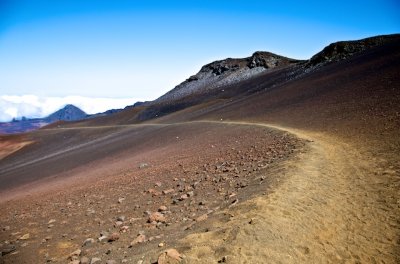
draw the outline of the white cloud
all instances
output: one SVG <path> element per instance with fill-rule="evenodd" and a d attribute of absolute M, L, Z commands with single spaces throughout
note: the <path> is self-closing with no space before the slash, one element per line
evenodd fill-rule
<path fill-rule="evenodd" d="M 38 118 L 45 117 L 58 110 L 68 104 L 72 104 L 80 108 L 88 114 L 93 114 L 106 111 L 106 110 L 113 109 L 123 108 L 128 105 L 131 105 L 140 100 L 136 98 L 94 98 L 78 96 L 56 97 L 40 97 L 33 95 L 12 96 L 8 95 L 0 96 L 0 122 L 4 122 L 12 120 L 14 118 L 20 118 L 24 116 L 30 118 Z"/>

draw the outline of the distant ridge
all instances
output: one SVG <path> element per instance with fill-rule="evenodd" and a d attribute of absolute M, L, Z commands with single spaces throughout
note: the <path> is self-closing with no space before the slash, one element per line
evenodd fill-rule
<path fill-rule="evenodd" d="M 0 123 L 0 134 L 11 134 L 22 133 L 38 129 L 51 123 L 58 121 L 76 121 L 84 119 L 88 117 L 86 113 L 79 108 L 71 104 L 69 104 L 57 111 L 47 117 L 43 118 L 37 118 L 31 119 L 23 117 L 21 120 L 15 120 L 8 122 Z"/>

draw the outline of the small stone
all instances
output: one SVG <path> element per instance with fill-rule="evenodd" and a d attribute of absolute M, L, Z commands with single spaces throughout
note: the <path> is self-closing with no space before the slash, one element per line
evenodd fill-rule
<path fill-rule="evenodd" d="M 228 261 L 228 257 L 227 256 L 223 256 L 221 260 L 218 261 L 218 263 L 226 263 Z"/>
<path fill-rule="evenodd" d="M 78 256 L 80 256 L 82 251 L 79 249 L 76 250 L 69 255 L 69 259 L 74 260 L 76 260 Z"/>
<path fill-rule="evenodd" d="M 193 197 L 194 196 L 194 192 L 192 191 L 191 191 L 187 193 L 188 198 L 189 197 Z"/>
<path fill-rule="evenodd" d="M 89 264 L 90 262 L 89 258 L 85 256 L 83 256 L 80 260 L 80 264 Z"/>
<path fill-rule="evenodd" d="M 90 264 L 93 264 L 101 262 L 101 259 L 96 257 L 95 257 L 91 259 Z"/>
<path fill-rule="evenodd" d="M 143 169 L 149 166 L 148 163 L 140 163 L 139 165 L 139 169 Z"/>
<path fill-rule="evenodd" d="M 118 263 L 114 260 L 110 260 L 106 261 L 106 264 L 114 264 Z"/>
<path fill-rule="evenodd" d="M 119 202 L 120 204 L 126 199 L 124 198 L 119 198 L 118 200 L 118 204 Z"/>
<path fill-rule="evenodd" d="M 130 244 L 131 247 L 136 245 L 142 243 L 146 242 L 146 236 L 142 234 L 139 234 Z"/>
<path fill-rule="evenodd" d="M 99 242 L 103 242 L 107 241 L 108 237 L 104 235 L 98 238 Z"/>
<path fill-rule="evenodd" d="M 175 249 L 168 249 L 159 255 L 157 264 L 177 264 L 181 262 L 182 258 L 181 254 Z"/>
<path fill-rule="evenodd" d="M 70 264 L 80 264 L 81 263 L 80 260 L 72 260 L 72 261 L 68 263 Z"/>
<path fill-rule="evenodd" d="M 166 221 L 166 219 L 164 215 L 158 212 L 153 212 L 155 213 L 150 214 L 148 221 L 149 223 L 156 222 L 160 222 L 165 223 Z"/>
<path fill-rule="evenodd" d="M 4 228 L 3 226 L 3 231 L 9 231 L 10 230 L 10 226 L 5 226 Z"/>
<path fill-rule="evenodd" d="M 30 238 L 30 234 L 28 233 L 26 234 L 25 234 L 18 239 L 20 240 L 26 240 Z"/>
<path fill-rule="evenodd" d="M 94 243 L 96 241 L 92 238 L 87 238 L 89 239 L 86 239 L 83 243 L 82 247 L 87 246 Z"/>
<path fill-rule="evenodd" d="M 162 192 L 164 195 L 169 194 L 174 192 L 174 189 L 166 189 L 168 190 L 163 190 Z"/>
<path fill-rule="evenodd" d="M 107 241 L 110 242 L 112 242 L 118 240 L 120 237 L 121 236 L 117 233 L 115 232 L 113 233 L 109 236 Z"/>
<path fill-rule="evenodd" d="M 148 191 L 148 193 L 149 193 L 153 196 L 160 196 L 161 194 L 162 193 L 154 189 L 150 188 Z"/>
<path fill-rule="evenodd" d="M 184 200 L 188 199 L 188 195 L 186 194 L 182 194 L 184 195 L 181 195 L 179 199 L 182 201 L 183 200 Z"/>
<path fill-rule="evenodd" d="M 161 187 L 162 185 L 162 183 L 160 182 L 156 182 L 155 185 L 157 187 Z"/>
<path fill-rule="evenodd" d="M 123 232 L 127 232 L 129 228 L 129 226 L 125 226 L 127 225 L 120 227 L 120 231 Z"/>
<path fill-rule="evenodd" d="M 158 247 L 164 247 L 166 245 L 162 242 L 158 244 Z"/>
<path fill-rule="evenodd" d="M 126 218 L 125 216 L 118 216 L 117 218 L 117 222 L 118 221 L 124 222 Z"/>
<path fill-rule="evenodd" d="M 196 222 L 198 222 L 205 221 L 208 217 L 208 215 L 206 214 L 204 214 L 196 218 Z"/>
<path fill-rule="evenodd" d="M 158 210 L 160 212 L 164 212 L 168 210 L 169 209 L 165 206 L 160 206 Z"/>
<path fill-rule="evenodd" d="M 48 224 L 51 224 L 56 222 L 56 220 L 54 219 L 50 219 L 52 220 L 49 220 Z"/>

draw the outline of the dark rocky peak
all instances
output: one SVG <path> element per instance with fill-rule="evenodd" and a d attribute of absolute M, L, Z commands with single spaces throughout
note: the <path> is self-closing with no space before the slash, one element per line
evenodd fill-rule
<path fill-rule="evenodd" d="M 309 64 L 312 66 L 320 64 L 324 64 L 330 62 L 334 62 L 346 59 L 356 54 L 376 46 L 380 46 L 387 43 L 400 39 L 400 34 L 395 34 L 393 35 L 385 35 L 368 38 L 352 41 L 342 41 L 330 44 L 326 47 L 320 52 L 315 55 L 309 60 Z"/>
<path fill-rule="evenodd" d="M 45 117 L 46 121 L 52 122 L 60 120 L 67 121 L 74 121 L 79 120 L 84 118 L 88 115 L 87 114 L 79 108 L 71 104 L 68 104 L 63 108 L 50 115 L 46 118 Z"/>
<path fill-rule="evenodd" d="M 206 73 L 210 72 L 217 76 L 229 72 L 237 71 L 237 70 L 245 68 L 251 68 L 261 67 L 266 69 L 273 68 L 280 66 L 284 66 L 289 64 L 299 62 L 296 60 L 277 55 L 269 52 L 257 51 L 252 56 L 244 58 L 229 58 L 222 60 L 215 61 L 203 66 L 198 74 L 190 77 L 187 81 L 194 81 L 199 79 L 198 75 L 202 73 Z"/>
<path fill-rule="evenodd" d="M 284 66 L 289 64 L 298 62 L 298 60 L 288 58 L 268 52 L 258 51 L 252 54 L 252 56 L 248 58 L 246 58 L 248 68 L 262 67 L 267 69 L 270 68 L 274 68 L 280 66 Z"/>

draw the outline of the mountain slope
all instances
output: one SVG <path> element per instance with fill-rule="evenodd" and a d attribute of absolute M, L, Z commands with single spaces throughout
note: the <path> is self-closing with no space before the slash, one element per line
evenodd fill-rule
<path fill-rule="evenodd" d="M 354 41 L 343 41 L 331 44 L 315 55 L 307 61 L 300 61 L 284 57 L 267 52 L 256 52 L 251 57 L 240 59 L 229 59 L 213 62 L 202 67 L 200 71 L 186 80 L 164 95 L 154 101 L 143 104 L 140 109 L 122 111 L 118 116 L 129 116 L 124 118 L 124 123 L 136 123 L 157 118 L 200 104 L 217 102 L 219 100 L 230 100 L 236 97 L 241 97 L 273 89 L 317 71 L 321 68 L 330 63 L 345 61 L 361 54 L 369 50 L 398 42 L 400 34 L 373 37 Z M 121 123 L 119 117 L 114 119 L 112 115 L 107 119 L 107 124 L 116 123 Z M 89 121 L 91 125 L 97 121 Z M 87 124 L 83 121 L 82 125 Z"/>
<path fill-rule="evenodd" d="M 80 248 L 83 255 L 75 258 L 100 258 L 106 261 L 155 263 L 166 248 L 175 248 L 186 256 L 183 262 L 192 263 L 243 262 L 270 263 L 399 263 L 400 215 L 398 211 L 400 180 L 400 39 L 397 34 L 384 43 L 369 46 L 349 55 L 331 54 L 332 58 L 320 63 L 301 62 L 257 74 L 250 78 L 214 89 L 200 89 L 194 94 L 157 103 L 148 103 L 104 117 L 62 124 L 58 127 L 35 131 L 22 140 L 35 142 L 0 160 L 0 198 L 10 194 L 15 200 L 0 202 L 0 225 L 7 227 L 0 234 L 0 241 L 6 246 L 14 245 L 19 254 L 4 255 L 6 263 L 32 263 L 39 260 L 65 263 L 69 255 Z M 100 233 L 116 240 L 99 242 Z M 145 122 L 140 122 L 141 113 L 152 113 Z M 30 238 L 22 245 L 21 236 L 30 233 Z M 156 214 L 161 221 L 153 221 Z"/>

